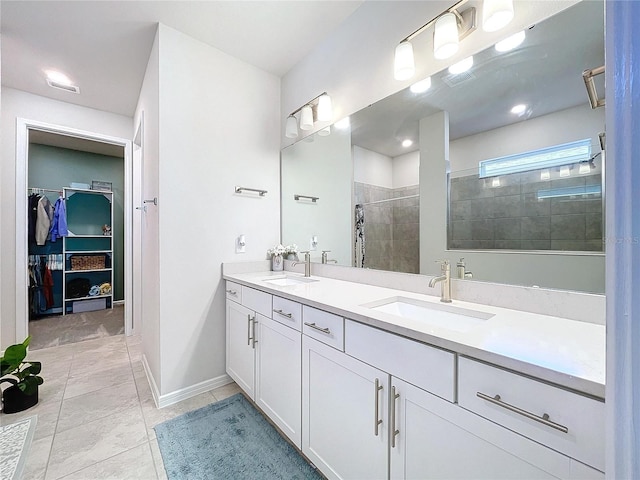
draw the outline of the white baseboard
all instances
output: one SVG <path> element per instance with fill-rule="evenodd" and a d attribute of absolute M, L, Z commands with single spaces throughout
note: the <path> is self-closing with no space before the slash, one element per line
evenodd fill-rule
<path fill-rule="evenodd" d="M 201 382 L 197 384 L 162 395 L 160 393 L 144 354 L 142 355 L 142 363 L 151 389 L 154 402 L 157 408 L 163 408 L 181 401 L 215 389 L 233 382 L 233 380 L 226 374 Z"/>

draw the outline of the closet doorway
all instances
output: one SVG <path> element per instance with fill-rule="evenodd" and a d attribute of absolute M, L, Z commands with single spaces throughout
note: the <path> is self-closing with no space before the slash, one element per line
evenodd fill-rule
<path fill-rule="evenodd" d="M 38 349 L 124 333 L 134 334 L 131 304 L 131 170 L 131 144 L 130 140 L 20 119 L 18 124 L 17 228 L 17 338 L 32 335 L 31 348 Z M 53 228 L 46 233 L 41 221 L 48 216 Z M 52 234 L 59 229 L 63 235 L 59 238 Z"/>

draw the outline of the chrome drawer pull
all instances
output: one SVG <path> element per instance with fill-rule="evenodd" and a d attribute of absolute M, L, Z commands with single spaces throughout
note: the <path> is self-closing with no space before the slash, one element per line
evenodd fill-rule
<path fill-rule="evenodd" d="M 542 417 L 502 401 L 500 395 L 496 395 L 492 397 L 481 392 L 477 392 L 477 397 L 504 408 L 508 410 L 545 425 L 560 431 L 564 433 L 568 433 L 568 428 L 564 426 L 549 420 L 549 415 L 545 413 Z"/>
<path fill-rule="evenodd" d="M 248 342 L 247 345 L 251 345 L 251 339 L 252 341 L 251 333 L 251 329 L 252 319 L 250 314 L 248 314 L 247 317 L 248 321 L 247 339 Z"/>
<path fill-rule="evenodd" d="M 375 400 L 374 417 L 375 415 L 374 422 L 374 435 L 377 436 L 379 435 L 379 425 L 382 424 L 382 419 L 379 419 L 379 393 L 383 388 L 378 378 L 376 378 L 374 383 L 375 387 Z"/>
<path fill-rule="evenodd" d="M 282 316 L 286 317 L 290 319 L 292 318 L 292 314 L 290 313 L 286 313 L 282 311 L 284 310 L 277 310 L 275 309 L 272 311 Z"/>
<path fill-rule="evenodd" d="M 235 296 L 237 295 L 237 291 L 235 290 L 228 289 L 225 291 L 231 295 Z"/>
<path fill-rule="evenodd" d="M 305 325 L 309 327 L 327 334 L 330 334 L 331 332 L 329 328 L 327 327 L 323 328 L 318 326 L 314 323 L 312 323 L 304 322 Z"/>
<path fill-rule="evenodd" d="M 401 395 L 396 391 L 396 387 L 392 385 L 392 392 L 391 397 L 392 401 L 391 414 L 391 430 L 392 434 L 391 439 L 391 448 L 396 448 L 396 436 L 401 432 L 396 427 L 396 401 Z"/>

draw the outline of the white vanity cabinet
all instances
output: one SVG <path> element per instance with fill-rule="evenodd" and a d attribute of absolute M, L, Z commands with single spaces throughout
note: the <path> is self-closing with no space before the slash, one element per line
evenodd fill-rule
<path fill-rule="evenodd" d="M 300 329 L 291 328 L 263 314 L 272 311 L 272 302 L 276 304 L 276 298 L 266 293 L 242 286 L 241 291 L 242 305 L 227 297 L 227 312 L 226 316 L 227 336 L 227 372 L 245 392 L 297 447 L 301 448 L 301 334 Z M 290 304 L 286 305 L 289 310 L 295 311 L 295 305 Z M 277 308 L 282 316 L 287 310 Z"/>
<path fill-rule="evenodd" d="M 326 344 L 304 335 L 303 340 L 303 396 L 303 434 L 302 451 L 320 470 L 328 479 L 364 479 L 371 480 L 388 478 L 388 450 L 389 440 L 388 417 L 389 378 L 386 373 L 357 360 Z"/>

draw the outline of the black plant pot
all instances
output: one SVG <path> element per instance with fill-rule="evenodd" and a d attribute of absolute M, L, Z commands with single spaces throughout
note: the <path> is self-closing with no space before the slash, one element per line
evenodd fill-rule
<path fill-rule="evenodd" d="M 38 388 L 33 394 L 28 395 L 21 391 L 16 385 L 7 388 L 3 393 L 3 413 L 8 414 L 22 411 L 32 407 L 38 403 Z"/>

